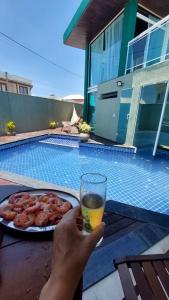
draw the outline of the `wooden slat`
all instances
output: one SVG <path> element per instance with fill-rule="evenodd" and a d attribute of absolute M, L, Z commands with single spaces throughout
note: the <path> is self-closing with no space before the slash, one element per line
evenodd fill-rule
<path fill-rule="evenodd" d="M 168 0 L 158 1 L 150 0 L 146 1 L 148 0 L 139 0 L 139 3 L 146 7 L 151 11 L 152 11 L 157 14 L 163 18 L 168 15 L 169 12 L 168 11 L 169 7 L 168 6 L 169 3 Z"/>
<path fill-rule="evenodd" d="M 119 275 L 121 280 L 121 281 L 123 289 L 124 292 L 125 300 L 137 300 L 137 297 L 130 274 L 130 273 L 126 264 L 125 263 L 118 266 Z M 112 298 L 113 300 L 113 297 Z"/>
<path fill-rule="evenodd" d="M 68 37 L 65 43 L 69 45 L 83 49 L 85 49 L 88 43 L 111 21 L 124 7 L 127 1 L 128 0 L 96 0 L 94 1 L 90 1 L 90 3 L 80 18 L 76 25 L 73 29 L 71 33 Z"/>
<path fill-rule="evenodd" d="M 39 298 L 40 291 L 47 280 L 49 276 L 50 272 L 52 244 L 52 241 L 48 242 L 47 241 L 43 242 L 23 242 L 7 247 L 0 249 L 0 271 L 1 276 L 0 289 L 0 299 L 3 300 L 34 300 Z"/>
<path fill-rule="evenodd" d="M 104 246 L 116 240 L 122 238 L 120 237 L 124 237 L 128 235 L 129 233 L 134 232 L 139 229 L 142 225 L 140 222 L 135 222 L 133 223 L 127 225 L 129 226 L 125 227 L 119 228 L 119 230 L 114 233 L 110 235 L 105 237 L 105 236 L 104 234 L 104 239 L 102 245 L 104 245 Z"/>
<path fill-rule="evenodd" d="M 158 274 L 161 281 L 169 297 L 169 275 L 165 269 L 164 264 L 162 262 L 158 261 L 154 262 L 153 261 L 153 265 L 155 269 Z"/>
<path fill-rule="evenodd" d="M 23 239 L 19 239 L 18 237 L 18 239 L 12 236 L 11 236 L 4 234 L 3 238 L 0 245 L 0 249 L 4 247 L 10 246 L 16 243 L 19 243 L 23 241 Z"/>
<path fill-rule="evenodd" d="M 124 218 L 123 218 L 118 221 L 106 227 L 105 230 L 104 236 L 107 237 L 116 233 L 120 231 L 125 228 L 126 230 L 127 228 L 127 227 L 134 223 L 135 223 L 132 219 Z"/>
<path fill-rule="evenodd" d="M 126 227 L 119 229 L 120 230 L 110 235 L 105 237 L 105 236 L 104 234 L 104 239 L 102 243 L 103 248 L 104 246 L 109 244 L 128 235 L 129 234 L 136 231 L 137 230 L 143 225 L 139 223 L 141 222 L 135 222 L 133 223 L 132 223 Z"/>
<path fill-rule="evenodd" d="M 151 287 L 153 293 L 156 300 L 167 300 L 167 298 L 161 285 L 153 268 L 151 262 L 144 262 L 142 263 L 144 270 L 144 272 L 146 276 L 146 278 L 148 282 Z"/>
<path fill-rule="evenodd" d="M 144 274 L 139 263 L 135 262 L 137 263 L 133 262 L 135 263 L 131 263 L 131 266 L 133 274 L 135 278 L 136 284 L 137 285 L 140 292 L 141 297 L 144 299 L 150 300 L 154 300 L 154 299 L 150 286 L 149 286 L 147 281 L 144 276 Z"/>
<path fill-rule="evenodd" d="M 146 255 L 132 256 L 128 256 L 121 258 L 117 259 L 116 262 L 117 264 L 127 262 L 140 262 L 154 260 L 154 261 L 158 260 L 160 261 L 164 259 L 167 260 L 169 260 L 169 253 L 165 254 L 161 254 L 151 255 Z"/>
<path fill-rule="evenodd" d="M 112 212 L 106 213 L 108 212 L 106 212 L 103 218 L 103 220 L 106 224 L 106 226 L 108 226 L 118 221 L 123 218 L 122 216 L 113 214 Z"/>
<path fill-rule="evenodd" d="M 164 263 L 169 273 L 169 260 L 164 260 Z"/>

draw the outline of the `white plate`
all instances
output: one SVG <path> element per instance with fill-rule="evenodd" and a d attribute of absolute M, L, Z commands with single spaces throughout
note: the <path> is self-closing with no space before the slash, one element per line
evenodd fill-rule
<path fill-rule="evenodd" d="M 18 193 L 23 192 L 29 192 L 30 195 L 45 195 L 46 193 L 53 192 L 59 197 L 63 200 L 68 201 L 71 203 L 73 208 L 79 205 L 79 199 L 74 196 L 68 193 L 54 190 L 48 189 L 38 189 L 36 190 L 27 190 L 18 192 Z M 13 222 L 14 221 L 8 221 L 2 220 L 4 219 L 0 217 L 0 223 L 7 227 L 12 229 L 16 231 L 34 233 L 49 232 L 54 230 L 56 226 L 57 225 L 42 226 L 44 227 L 33 226 L 23 229 L 15 226 Z M 0 202 L 0 207 L 5 205 L 8 204 L 9 196 Z"/>

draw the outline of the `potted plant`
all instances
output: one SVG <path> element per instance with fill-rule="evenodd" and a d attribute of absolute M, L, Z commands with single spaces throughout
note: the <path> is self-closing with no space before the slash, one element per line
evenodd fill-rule
<path fill-rule="evenodd" d="M 80 137 L 82 141 L 87 141 L 89 139 L 91 130 L 91 126 L 85 122 L 81 122 L 83 123 L 79 124 Z"/>
<path fill-rule="evenodd" d="M 7 131 L 7 135 L 13 135 L 11 136 L 16 135 L 15 128 L 16 130 L 16 126 L 14 121 L 9 121 L 9 123 L 8 121 L 6 125 Z"/>
<path fill-rule="evenodd" d="M 52 129 L 56 129 L 57 125 L 57 122 L 55 121 L 49 121 L 49 128 Z"/>

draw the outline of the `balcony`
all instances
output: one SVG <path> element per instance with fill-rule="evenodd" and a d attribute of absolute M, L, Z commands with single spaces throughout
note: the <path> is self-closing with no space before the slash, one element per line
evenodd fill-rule
<path fill-rule="evenodd" d="M 129 42 L 128 46 L 128 50 L 126 66 L 126 74 L 130 73 L 138 69 L 146 68 L 146 67 L 163 62 L 169 59 L 169 15 L 161 20 L 151 27 Z"/>

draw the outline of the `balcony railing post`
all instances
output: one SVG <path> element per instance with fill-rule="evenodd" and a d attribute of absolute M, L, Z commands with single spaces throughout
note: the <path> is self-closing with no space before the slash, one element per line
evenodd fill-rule
<path fill-rule="evenodd" d="M 125 73 L 126 74 L 127 74 L 127 70 L 128 70 L 127 66 L 128 66 L 129 52 L 129 47 L 130 47 L 128 42 L 127 54 L 126 59 Z"/>
<path fill-rule="evenodd" d="M 169 80 L 167 83 L 166 90 L 164 98 L 164 100 L 161 113 L 159 124 L 156 136 L 154 147 L 153 152 L 153 156 L 157 155 L 156 154 L 157 149 L 159 141 L 161 131 L 162 127 L 162 125 L 164 117 L 166 107 L 169 94 Z"/>
<path fill-rule="evenodd" d="M 166 58 L 167 51 L 169 40 L 169 22 L 165 24 L 166 28 L 165 27 L 165 32 L 164 36 L 163 45 L 161 53 L 161 57 L 160 61 L 162 62 L 165 61 L 165 56 Z"/>
<path fill-rule="evenodd" d="M 145 68 L 147 64 L 148 52 L 149 51 L 150 37 L 151 33 L 150 32 L 147 36 L 146 44 L 144 52 L 144 57 L 143 68 Z"/>

